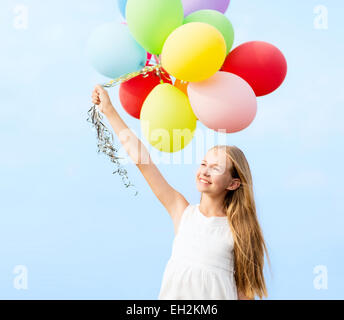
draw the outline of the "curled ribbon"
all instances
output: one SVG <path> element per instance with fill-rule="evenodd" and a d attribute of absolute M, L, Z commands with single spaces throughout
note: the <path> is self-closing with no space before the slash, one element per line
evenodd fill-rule
<path fill-rule="evenodd" d="M 130 182 L 127 174 L 128 174 L 127 170 L 123 168 L 119 160 L 124 158 L 117 156 L 118 150 L 113 146 L 114 141 L 114 137 L 111 131 L 106 127 L 102 121 L 103 117 L 100 113 L 95 104 L 88 110 L 88 116 L 87 121 L 93 125 L 93 130 L 97 131 L 96 132 L 97 140 L 97 152 L 102 153 L 109 157 L 111 162 L 114 163 L 117 169 L 112 173 L 120 175 L 125 186 L 127 188 L 135 185 Z M 142 75 L 143 77 L 147 77 L 149 72 L 155 71 L 157 76 L 160 78 L 160 83 L 163 83 L 162 75 L 166 73 L 161 69 L 161 65 L 159 60 L 157 60 L 158 64 L 156 65 L 145 66 L 141 70 L 124 75 L 112 80 L 107 83 L 102 85 L 105 88 L 110 88 L 129 80 L 137 76 Z M 136 196 L 138 193 L 137 189 L 134 195 Z"/>

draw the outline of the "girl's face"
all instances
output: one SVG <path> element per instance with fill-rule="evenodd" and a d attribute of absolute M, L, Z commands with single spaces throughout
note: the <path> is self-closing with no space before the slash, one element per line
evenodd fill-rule
<path fill-rule="evenodd" d="M 231 160 L 226 156 L 226 152 L 221 149 L 218 150 L 214 149 L 208 151 L 204 158 L 201 162 L 200 166 L 196 174 L 196 182 L 197 188 L 199 192 L 205 192 L 210 193 L 217 194 L 221 193 L 227 189 L 232 190 L 236 189 L 240 184 L 240 179 L 233 179 L 230 173 L 231 164 Z"/>

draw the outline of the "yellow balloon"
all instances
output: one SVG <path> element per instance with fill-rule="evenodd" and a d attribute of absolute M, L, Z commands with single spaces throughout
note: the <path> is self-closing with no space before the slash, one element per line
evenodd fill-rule
<path fill-rule="evenodd" d="M 178 79 L 190 82 L 198 82 L 209 78 L 219 71 L 225 61 L 227 49 L 225 39 L 219 30 L 210 24 L 199 22 L 192 22 L 181 26 L 174 30 L 165 41 L 161 55 L 161 59 L 162 67 L 171 75 Z"/>
<path fill-rule="evenodd" d="M 146 98 L 142 107 L 140 115 L 141 131 L 149 143 L 158 150 L 165 152 L 175 152 L 181 150 L 192 141 L 196 127 L 196 117 L 191 107 L 188 97 L 182 91 L 170 84 L 164 83 L 156 86 Z"/>

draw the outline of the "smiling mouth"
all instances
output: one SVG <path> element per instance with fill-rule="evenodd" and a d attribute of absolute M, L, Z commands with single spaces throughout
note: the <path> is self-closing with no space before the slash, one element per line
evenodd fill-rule
<path fill-rule="evenodd" d="M 199 178 L 199 181 L 203 183 L 204 184 L 212 184 L 206 180 L 205 180 L 201 178 Z"/>

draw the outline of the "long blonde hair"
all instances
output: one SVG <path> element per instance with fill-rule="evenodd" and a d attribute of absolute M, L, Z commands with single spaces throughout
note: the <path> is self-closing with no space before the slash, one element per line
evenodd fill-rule
<path fill-rule="evenodd" d="M 252 299 L 257 296 L 261 299 L 268 296 L 263 272 L 264 262 L 264 253 L 265 253 L 270 267 L 271 267 L 266 245 L 263 236 L 262 231 L 259 225 L 254 198 L 252 177 L 249 165 L 243 152 L 237 146 L 217 145 L 210 149 L 224 149 L 227 157 L 231 160 L 230 172 L 233 178 L 239 178 L 241 182 L 240 187 L 234 190 L 228 190 L 224 199 L 224 210 L 226 211 L 230 227 L 233 235 L 234 243 L 234 260 L 235 278 L 238 291 L 242 292 L 246 296 Z"/>

